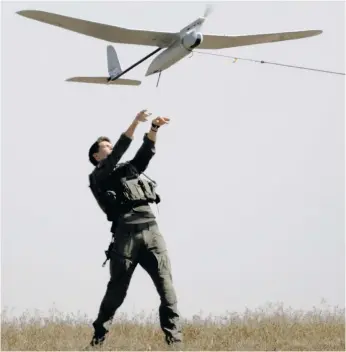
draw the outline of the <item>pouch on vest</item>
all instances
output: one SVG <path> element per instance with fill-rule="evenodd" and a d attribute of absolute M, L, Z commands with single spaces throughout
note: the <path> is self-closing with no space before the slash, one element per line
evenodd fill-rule
<path fill-rule="evenodd" d="M 154 187 L 153 183 L 149 182 L 146 180 L 141 180 L 140 178 L 139 183 L 147 199 L 152 202 L 155 202 L 157 198 L 157 195 L 155 191 L 155 185 Z"/>
<path fill-rule="evenodd" d="M 124 198 L 128 201 L 136 203 L 149 202 L 154 202 L 156 199 L 156 194 L 153 185 L 146 180 L 142 180 L 137 177 L 133 178 L 125 178 L 121 179 L 123 187 Z"/>

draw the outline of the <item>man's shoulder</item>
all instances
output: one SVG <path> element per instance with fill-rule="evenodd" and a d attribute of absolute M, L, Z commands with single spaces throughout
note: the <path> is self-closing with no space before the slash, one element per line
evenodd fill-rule
<path fill-rule="evenodd" d="M 96 165 L 89 175 L 89 179 L 93 178 L 97 178 L 100 175 L 104 164 L 102 160 L 98 165 Z"/>
<path fill-rule="evenodd" d="M 90 175 L 94 175 L 97 174 L 106 166 L 107 162 L 107 158 L 102 160 L 94 167 L 94 168 Z"/>
<path fill-rule="evenodd" d="M 90 182 L 95 176 L 96 167 L 89 173 L 88 178 Z"/>

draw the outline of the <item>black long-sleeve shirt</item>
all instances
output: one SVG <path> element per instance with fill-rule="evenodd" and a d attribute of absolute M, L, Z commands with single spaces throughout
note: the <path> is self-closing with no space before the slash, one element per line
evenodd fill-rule
<path fill-rule="evenodd" d="M 128 137 L 123 133 L 114 146 L 111 154 L 97 165 L 92 174 L 96 183 L 100 189 L 105 190 L 113 189 L 117 186 L 114 183 L 118 182 L 120 176 L 131 176 L 133 173 L 131 166 L 132 165 L 137 171 L 140 174 L 146 170 L 150 161 L 156 152 L 155 143 L 148 138 L 146 133 L 144 136 L 143 143 L 133 158 L 129 162 L 131 165 L 125 163 L 119 164 L 121 158 L 130 146 L 132 139 Z M 150 206 L 151 205 L 143 205 L 131 209 L 119 215 L 116 223 L 133 224 L 144 223 L 152 221 L 155 217 Z M 113 171 L 117 167 L 116 177 L 115 178 Z"/>

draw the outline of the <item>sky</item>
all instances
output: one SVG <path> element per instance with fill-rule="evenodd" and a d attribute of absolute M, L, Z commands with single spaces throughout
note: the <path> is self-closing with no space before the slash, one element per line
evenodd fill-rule
<path fill-rule="evenodd" d="M 156 153 L 146 173 L 156 180 L 162 200 L 156 212 L 160 229 L 167 242 L 180 312 L 184 318 L 194 314 L 221 315 L 226 311 L 240 312 L 280 301 L 286 307 L 308 310 L 324 300 L 330 305 L 344 307 L 345 291 L 344 152 L 345 76 L 239 61 L 195 53 L 162 73 L 159 87 L 155 87 L 157 76 L 144 77 L 151 58 L 123 77 L 143 80 L 139 87 L 89 85 L 65 82 L 67 78 L 80 75 L 107 75 L 106 48 L 109 43 L 24 18 L 15 14 L 18 10 L 37 9 L 124 27 L 163 31 L 178 31 L 204 13 L 205 3 L 193 2 L 10 2 L 2 4 L 2 129 L 1 137 L 2 219 L 1 223 L 2 307 L 12 309 L 13 314 L 37 310 L 46 313 L 53 307 L 66 314 L 79 312 L 95 318 L 109 278 L 108 266 L 101 268 L 110 239 L 110 225 L 96 203 L 88 187 L 88 176 L 93 167 L 88 160 L 88 149 L 98 136 L 107 135 L 115 142 L 140 110 L 147 109 L 155 115 L 169 116 L 172 122 L 159 130 Z M 214 11 L 203 27 L 203 33 L 238 35 L 322 28 L 323 35 L 305 39 L 213 51 L 221 54 L 345 72 L 345 18 L 343 2 L 234 2 L 215 3 Z M 160 300 L 148 274 L 138 266 L 131 282 L 128 294 L 118 313 L 157 312 Z M 128 67 L 151 51 L 152 47 L 112 44 L 117 51 L 123 68 Z M 151 127 L 148 121 L 136 129 L 134 141 L 122 160 L 130 159 L 140 146 L 144 133 Z"/>

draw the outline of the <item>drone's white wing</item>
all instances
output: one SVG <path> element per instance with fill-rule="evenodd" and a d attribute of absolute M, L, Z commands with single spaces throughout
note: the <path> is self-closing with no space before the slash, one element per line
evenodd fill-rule
<path fill-rule="evenodd" d="M 203 39 L 202 43 L 197 47 L 200 49 L 218 49 L 236 47 L 242 46 L 276 42 L 297 39 L 305 38 L 315 36 L 321 34 L 323 30 L 305 30 L 303 31 L 298 31 L 277 33 L 261 34 L 253 35 L 231 36 L 209 35 L 203 35 Z"/>
<path fill-rule="evenodd" d="M 92 37 L 110 42 L 116 43 L 140 45 L 166 47 L 177 38 L 175 33 L 130 29 L 104 24 L 89 21 L 41 11 L 33 10 L 23 10 L 16 13 L 22 16 L 45 23 L 59 27 Z"/>

